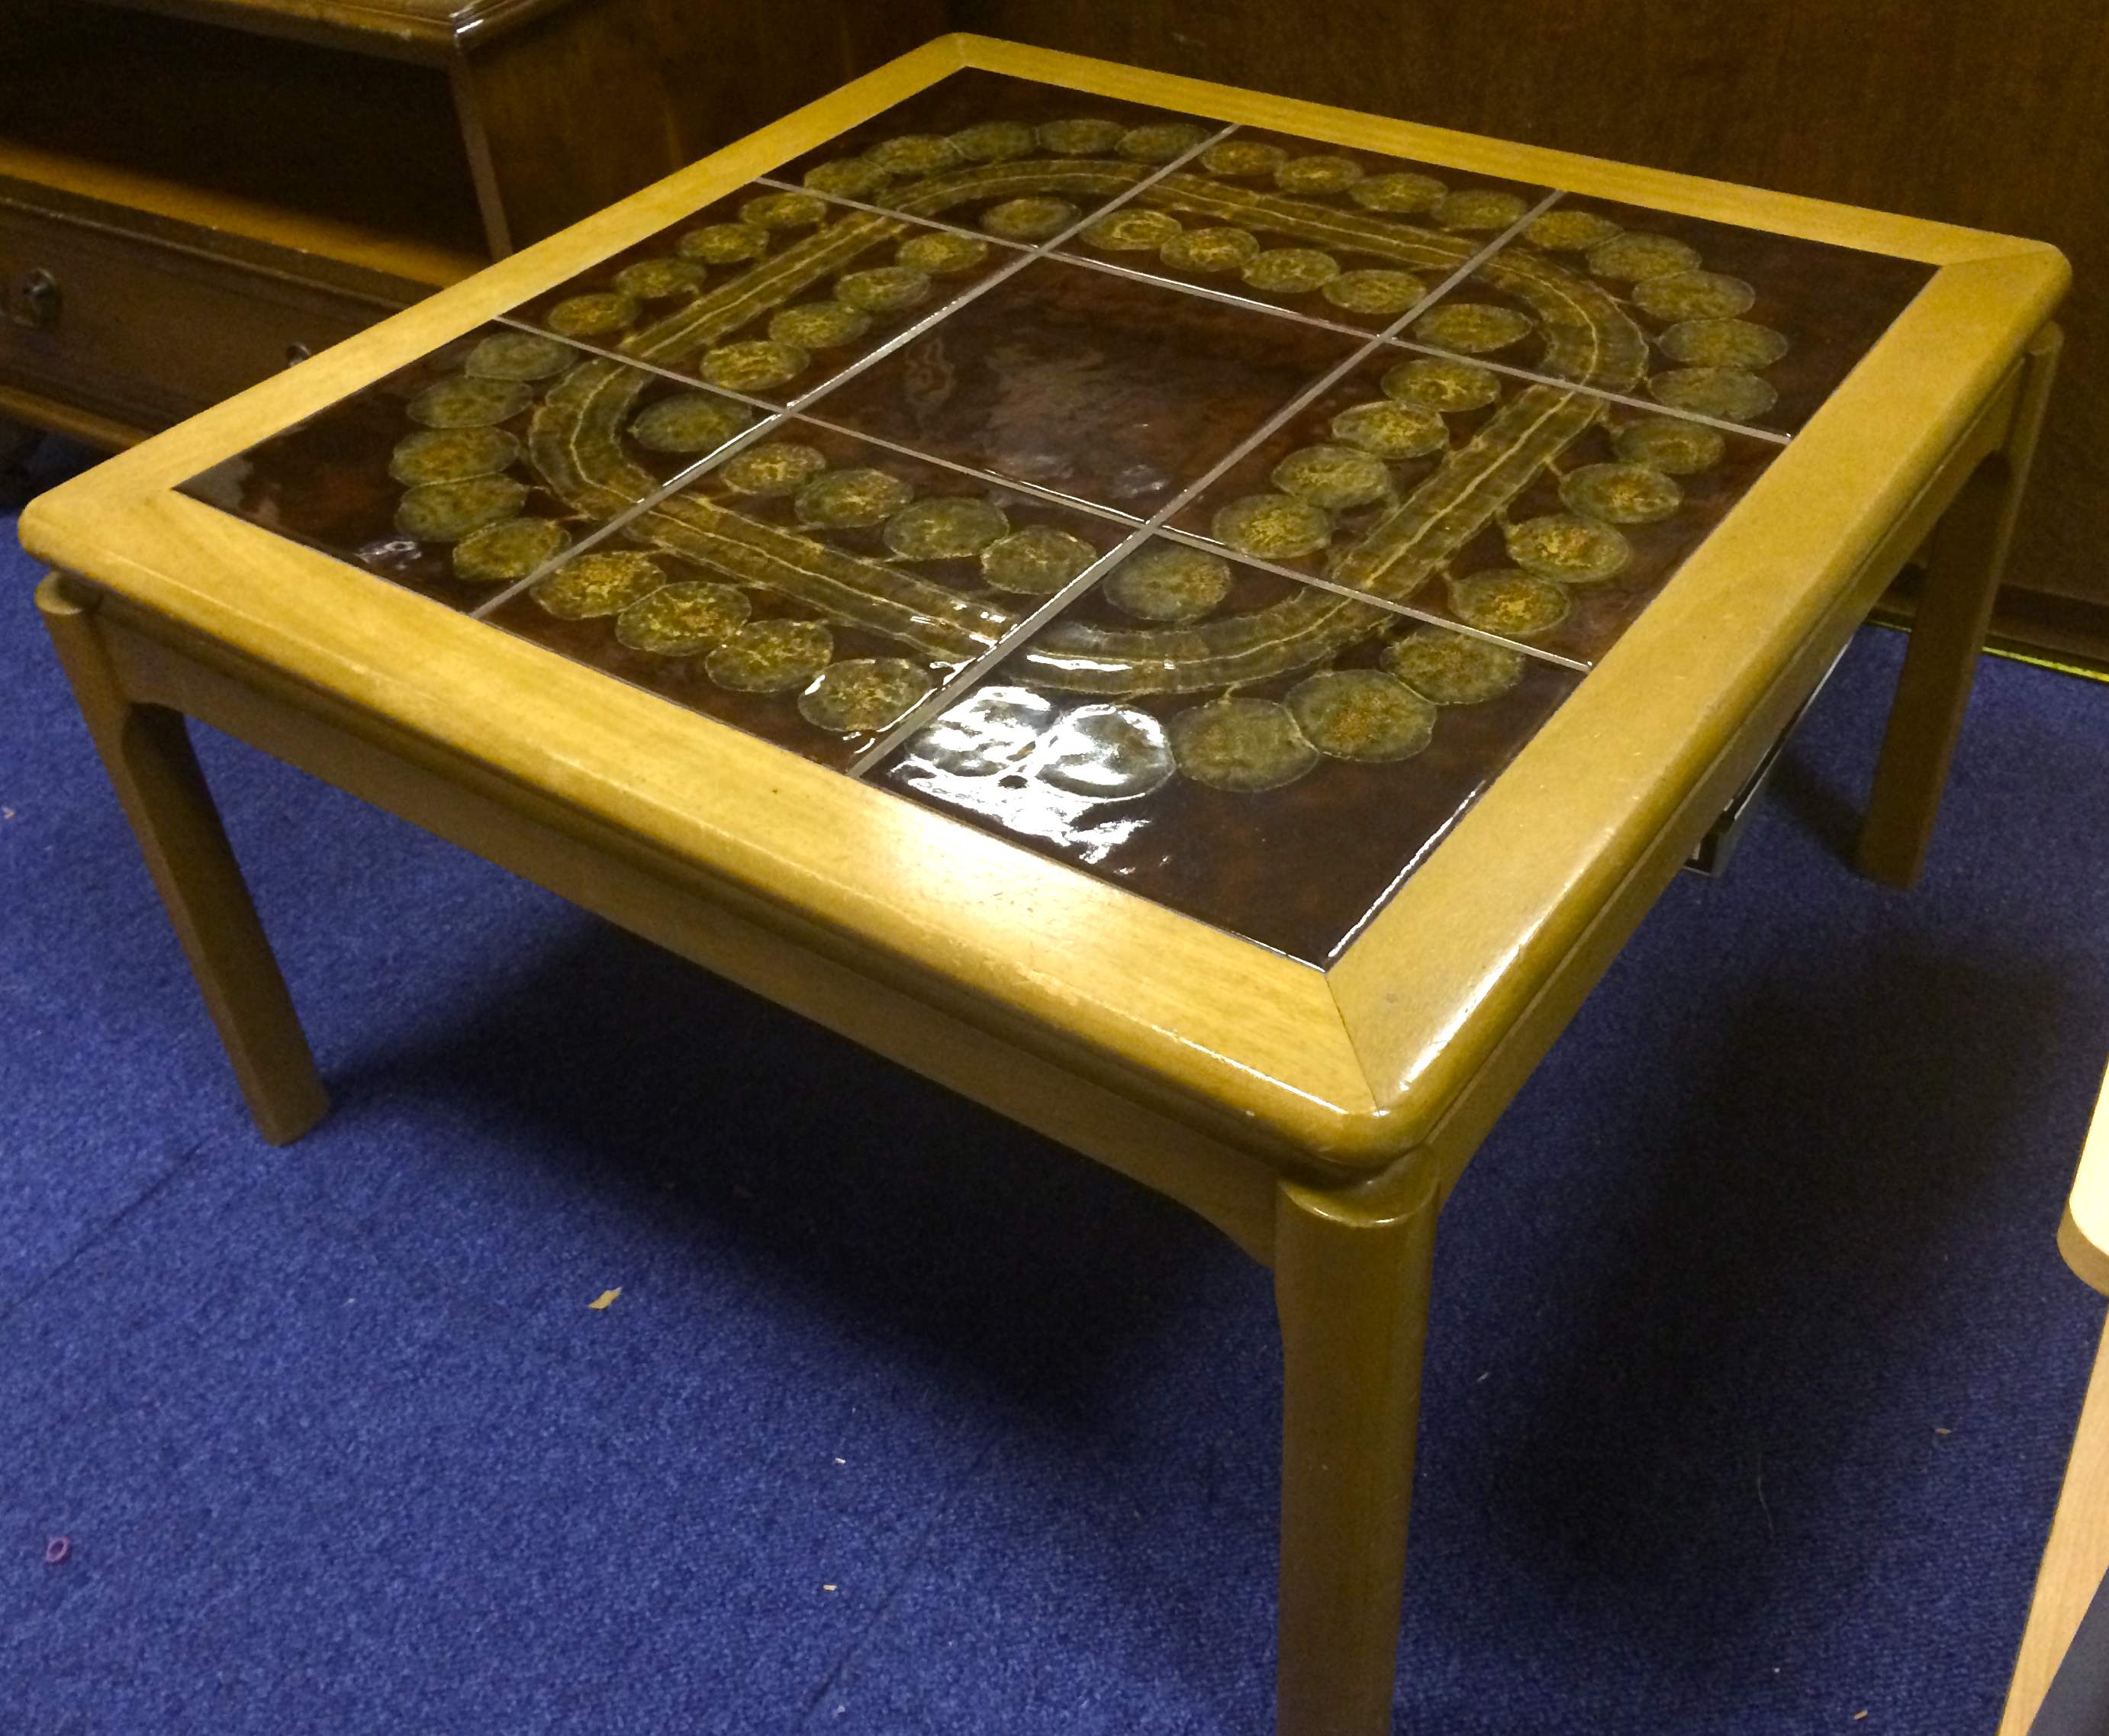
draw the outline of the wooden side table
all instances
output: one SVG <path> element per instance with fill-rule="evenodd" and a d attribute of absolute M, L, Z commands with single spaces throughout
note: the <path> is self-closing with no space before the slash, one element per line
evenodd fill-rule
<path fill-rule="evenodd" d="M 929 35 L 940 27 L 940 0 L 916 0 L 878 12 L 830 0 L 666 6 L 656 0 L 10 0 L 0 79 L 0 417 L 116 448 L 205 407 L 599 208 Z"/>
<path fill-rule="evenodd" d="M 1904 884 L 1922 857 L 2053 368 L 2065 262 L 2044 246 L 1443 133 L 970 38 L 947 38 L 33 503 L 24 540 L 60 570 L 40 594 L 55 642 L 264 1132 L 291 1140 L 324 1112 L 323 1092 L 186 742 L 187 715 L 261 744 L 1182 1201 L 1273 1270 L 1286 1364 L 1277 1725 L 1285 1736 L 1374 1736 L 1389 1729 L 1423 1337 L 1438 1209 L 1484 1132 L 1907 556 L 1931 537 L 1935 612 L 1913 639 L 1862 847 L 1869 871 Z"/>

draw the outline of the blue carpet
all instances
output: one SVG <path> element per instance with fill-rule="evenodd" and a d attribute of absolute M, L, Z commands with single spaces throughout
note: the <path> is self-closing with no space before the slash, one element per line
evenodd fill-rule
<path fill-rule="evenodd" d="M 11 526 L 0 538 L 0 1726 L 12 1735 L 846 1732 L 1025 1736 L 1260 1732 L 1267 1728 L 1279 1370 L 1266 1275 L 1175 1209 L 246 748 L 201 743 L 337 1103 L 322 1129 L 284 1151 L 254 1137 L 38 628 Z M 1933 861 L 1909 897 L 1857 879 L 1841 863 L 1902 645 L 1866 633 L 1818 706 L 1727 879 L 1675 884 L 1490 1140 L 1450 1206 L 1440 1251 L 1398 1731 L 1759 1736 L 1992 1728 L 2102 1313 L 2056 1255 L 2053 1233 L 2109 1042 L 2109 688 L 2005 662 L 1985 665 Z"/>

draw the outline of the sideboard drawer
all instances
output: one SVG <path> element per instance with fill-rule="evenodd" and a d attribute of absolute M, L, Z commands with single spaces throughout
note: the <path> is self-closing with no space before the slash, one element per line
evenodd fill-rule
<path fill-rule="evenodd" d="M 318 274 L 345 273 L 335 262 L 124 210 L 55 209 L 12 197 L 13 188 L 0 182 L 0 384 L 61 398 L 142 429 L 173 423 L 367 326 L 420 295 L 427 287 L 361 273 L 339 287 L 314 281 Z"/>

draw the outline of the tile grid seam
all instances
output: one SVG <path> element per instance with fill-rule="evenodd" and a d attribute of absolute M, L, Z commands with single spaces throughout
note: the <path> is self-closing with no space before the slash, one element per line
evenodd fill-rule
<path fill-rule="evenodd" d="M 987 651 L 968 664 L 915 706 L 850 764 L 849 774 L 860 778 L 979 679 L 988 669 L 1029 641 L 1032 635 L 1091 587 L 1241 460 L 1381 346 L 1385 337 L 1432 305 L 1563 196 L 1556 189 L 1456 269 L 1386 329 L 1367 340 L 1338 364 L 1295 394 L 1194 481 L 1189 484 L 1113 549 L 1094 562 L 1038 608 L 1028 613 Z"/>
<path fill-rule="evenodd" d="M 687 484 L 802 411 L 806 407 L 873 367 L 969 303 L 985 295 L 1107 213 L 1122 206 L 1236 130 L 1236 123 L 1227 124 L 1138 181 L 1134 187 L 1088 212 L 1032 249 L 1020 251 L 1017 259 L 908 325 L 852 363 L 698 460 L 669 484 L 627 508 L 580 543 L 553 556 L 505 590 L 470 613 L 470 618 L 482 619 L 563 563 L 612 536 Z M 510 314 L 499 315 L 496 322 L 547 337 L 552 335 Z M 680 375 L 671 375 L 692 387 L 702 383 Z"/>

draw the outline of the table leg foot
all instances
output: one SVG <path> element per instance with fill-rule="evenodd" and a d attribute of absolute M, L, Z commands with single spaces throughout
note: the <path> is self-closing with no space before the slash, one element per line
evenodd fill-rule
<path fill-rule="evenodd" d="M 1907 888 L 1914 881 L 1925 858 L 2016 519 L 2062 341 L 2057 326 L 2048 323 L 2030 346 L 2012 427 L 2002 447 L 1983 461 L 1952 502 L 1931 540 L 1928 568 L 1857 852 L 1859 866 L 1870 877 Z"/>
<path fill-rule="evenodd" d="M 38 590 L 38 607 L 109 776 L 130 823 L 260 1132 L 273 1143 L 287 1143 L 309 1131 L 327 1111 L 327 1101 L 281 973 L 269 946 L 178 712 L 128 698 L 97 626 L 94 597 L 53 575 Z"/>
<path fill-rule="evenodd" d="M 1365 1203 L 1353 1189 L 1335 1194 L 1285 1182 L 1279 1195 L 1275 1258 L 1276 1286 L 1285 1356 L 1285 1420 L 1276 1736 L 1389 1736 L 1422 1359 L 1438 1200 L 1433 1166 L 1419 1166 L 1387 1204 Z"/>

